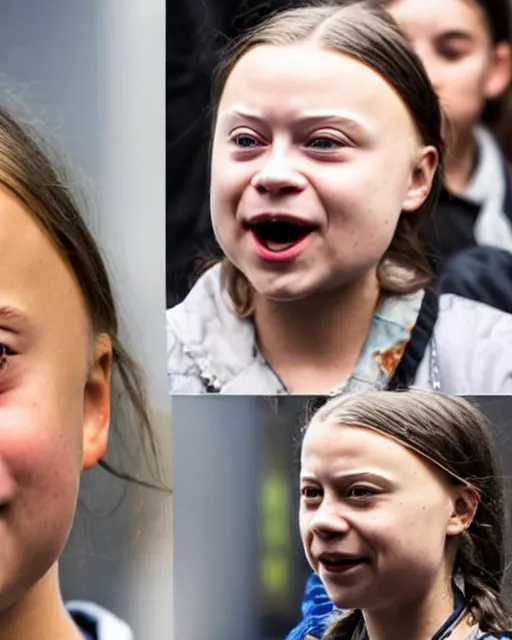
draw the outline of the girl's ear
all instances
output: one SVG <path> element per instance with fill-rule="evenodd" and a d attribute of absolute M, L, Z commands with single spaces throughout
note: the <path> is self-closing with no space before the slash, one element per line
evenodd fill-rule
<path fill-rule="evenodd" d="M 111 379 L 113 355 L 113 350 L 110 338 L 107 334 L 100 334 L 95 341 L 93 356 L 84 392 L 83 446 L 82 461 L 82 469 L 88 469 L 96 465 L 104 455 L 107 447 L 110 421 Z"/>
<path fill-rule="evenodd" d="M 438 153 L 435 147 L 431 146 L 425 146 L 419 152 L 416 161 L 413 167 L 409 186 L 406 196 L 402 205 L 402 210 L 408 212 L 413 212 L 419 209 L 429 195 L 438 165 Z"/>
<path fill-rule="evenodd" d="M 453 498 L 453 510 L 448 523 L 446 533 L 449 537 L 458 535 L 469 528 L 475 516 L 479 502 L 479 496 L 476 490 L 471 487 L 459 487 L 454 491 Z"/>
<path fill-rule="evenodd" d="M 504 42 L 495 46 L 493 52 L 490 67 L 484 87 L 484 95 L 487 100 L 493 100 L 498 98 L 505 93 L 511 82 L 511 44 Z"/>

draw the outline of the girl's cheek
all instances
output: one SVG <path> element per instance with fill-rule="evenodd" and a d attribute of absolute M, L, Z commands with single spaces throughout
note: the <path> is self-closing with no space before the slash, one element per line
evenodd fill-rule
<path fill-rule="evenodd" d="M 0 406 L 0 463 L 4 465 L 15 478 L 27 480 L 36 477 L 42 478 L 46 474 L 52 474 L 52 469 L 59 466 L 66 475 L 66 469 L 73 470 L 80 465 L 81 441 L 79 425 L 74 426 L 71 414 L 69 421 L 64 424 L 57 413 L 45 410 L 35 402 L 15 403 L 9 405 Z"/>

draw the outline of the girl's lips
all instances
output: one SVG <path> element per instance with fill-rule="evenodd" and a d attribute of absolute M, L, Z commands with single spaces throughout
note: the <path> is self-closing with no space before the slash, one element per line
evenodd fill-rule
<path fill-rule="evenodd" d="M 266 262 L 279 263 L 284 263 L 291 262 L 297 258 L 303 251 L 306 247 L 311 237 L 312 233 L 311 230 L 290 244 L 285 249 L 273 250 L 268 246 L 273 244 L 271 243 L 265 244 L 254 230 L 251 228 L 250 233 L 254 242 L 255 252 L 258 258 Z"/>
<path fill-rule="evenodd" d="M 349 564 L 329 564 L 322 562 L 320 562 L 323 572 L 330 574 L 345 574 L 352 571 L 360 566 L 366 562 L 362 561 L 355 561 Z"/>
<path fill-rule="evenodd" d="M 347 556 L 335 554 L 322 554 L 318 559 L 323 571 L 327 573 L 338 574 L 345 574 L 359 567 L 364 564 L 368 564 L 368 559 L 363 557 Z"/>

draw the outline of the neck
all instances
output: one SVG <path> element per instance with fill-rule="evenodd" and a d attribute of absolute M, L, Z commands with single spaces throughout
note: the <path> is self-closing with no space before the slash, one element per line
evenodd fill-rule
<path fill-rule="evenodd" d="M 461 195 L 467 187 L 471 179 L 475 169 L 477 160 L 477 144 L 473 132 L 468 132 L 467 134 L 456 136 L 448 147 L 445 162 L 445 185 L 451 192 L 457 195 Z"/>
<path fill-rule="evenodd" d="M 56 564 L 36 585 L 35 584 L 23 598 L 0 613 L 0 638 L 9 638 L 9 640 L 25 640 L 29 638 L 36 638 L 40 640 L 83 640 L 82 636 L 66 611 L 61 598 L 58 577 L 58 569 Z"/>
<path fill-rule="evenodd" d="M 407 602 L 397 607 L 371 611 L 362 611 L 370 640 L 424 640 L 432 637 L 439 630 L 454 611 L 454 602 L 452 589 L 448 582 L 432 589 L 428 595 L 419 599 Z M 450 636 L 451 640 L 460 640 L 466 636 L 471 628 L 467 618 L 461 622 Z"/>
<path fill-rule="evenodd" d="M 373 314 L 379 301 L 379 287 L 376 275 L 374 271 L 359 280 L 334 291 L 323 292 L 298 301 L 282 303 L 257 296 L 255 300 L 255 323 L 259 347 L 266 360 L 290 391 L 297 393 L 325 393 L 346 380 L 352 372 L 368 333 Z"/>

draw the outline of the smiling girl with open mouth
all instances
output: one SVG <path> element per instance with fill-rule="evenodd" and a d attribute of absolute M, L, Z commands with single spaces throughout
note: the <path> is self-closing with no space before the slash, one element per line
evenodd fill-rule
<path fill-rule="evenodd" d="M 490 307 L 452 295 L 437 297 L 429 289 L 434 279 L 417 237 L 418 225 L 433 211 L 440 188 L 443 153 L 441 108 L 421 63 L 388 14 L 367 1 L 297 9 L 278 14 L 235 44 L 220 71 L 211 164 L 211 211 L 214 231 L 226 257 L 202 276 L 183 303 L 167 312 L 168 369 L 170 393 L 216 392 L 238 394 L 322 393 L 415 386 L 455 393 L 503 393 L 512 390 L 512 317 Z"/>

